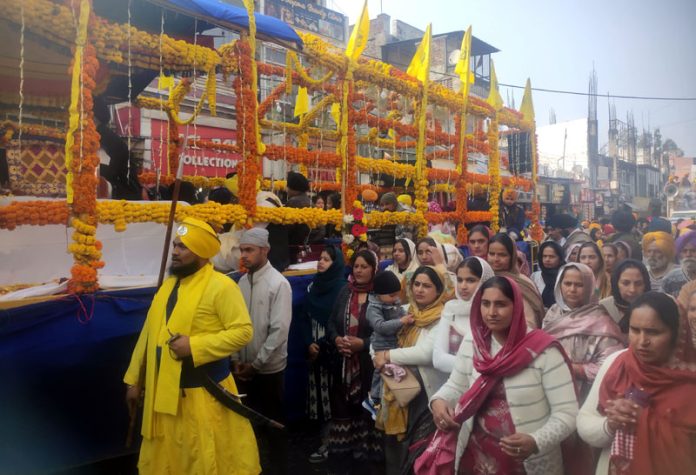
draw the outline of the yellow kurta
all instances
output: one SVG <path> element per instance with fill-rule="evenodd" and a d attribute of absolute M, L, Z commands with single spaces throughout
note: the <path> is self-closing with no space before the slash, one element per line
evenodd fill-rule
<path fill-rule="evenodd" d="M 165 318 L 166 302 L 177 280 L 168 278 L 155 296 L 124 379 L 127 384 L 134 385 L 140 381 L 145 368 L 145 398 L 142 433 L 143 439 L 138 466 L 141 474 L 223 474 L 240 475 L 257 474 L 261 471 L 254 432 L 248 420 L 221 405 L 203 388 L 187 388 L 182 391 L 179 387 L 181 363 L 171 358 L 165 342 L 169 337 L 169 331 L 189 335 L 194 367 L 225 358 L 241 349 L 252 339 L 252 324 L 242 295 L 236 283 L 212 269 L 212 265 L 208 264 L 194 274 L 181 280 L 177 303 L 167 324 Z M 220 383 L 233 394 L 238 392 L 232 375 Z M 156 362 L 157 346 L 161 348 L 159 371 Z"/>

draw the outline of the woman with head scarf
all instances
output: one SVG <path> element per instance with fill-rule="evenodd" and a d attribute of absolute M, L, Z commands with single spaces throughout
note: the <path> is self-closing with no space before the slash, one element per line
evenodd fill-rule
<path fill-rule="evenodd" d="M 675 258 L 676 249 L 674 240 L 671 234 L 660 231 L 648 232 L 643 236 L 642 245 L 644 259 L 650 275 L 651 283 L 651 288 L 656 291 L 662 291 L 662 283 L 667 274 L 676 267 Z"/>
<path fill-rule="evenodd" d="M 614 242 L 617 248 L 618 252 L 617 256 L 617 260 L 621 261 L 632 257 L 632 250 L 630 246 L 625 242 L 620 240 Z"/>
<path fill-rule="evenodd" d="M 578 258 L 578 262 L 586 265 L 593 271 L 595 280 L 595 291 L 598 299 L 607 298 L 611 293 L 610 282 L 605 272 L 603 255 L 596 243 L 592 242 L 588 243 L 584 243 L 580 248 Z"/>
<path fill-rule="evenodd" d="M 610 280 L 613 270 L 615 266 L 618 261 L 618 249 L 616 245 L 612 243 L 604 243 L 602 246 L 602 253 L 604 261 L 605 267 L 605 272 Z"/>
<path fill-rule="evenodd" d="M 576 243 L 568 246 L 566 250 L 565 257 L 565 262 L 578 262 L 579 251 L 582 243 Z"/>
<path fill-rule="evenodd" d="M 612 295 L 604 299 L 599 302 L 607 311 L 612 318 L 619 326 L 623 333 L 628 333 L 628 313 L 631 304 L 643 294 L 651 290 L 650 277 L 645 265 L 641 262 L 632 259 L 628 259 L 619 263 L 615 268 L 611 277 L 611 283 Z"/>
<path fill-rule="evenodd" d="M 393 263 L 385 269 L 390 271 L 396 275 L 402 283 L 402 289 L 405 285 L 405 277 L 407 274 L 411 275 L 418 267 L 418 263 L 416 255 L 416 246 L 414 242 L 406 238 L 400 238 L 402 239 L 397 239 L 393 247 L 392 254 Z"/>
<path fill-rule="evenodd" d="M 438 429 L 425 452 L 416 462 L 414 472 L 419 475 L 467 473 L 550 475 L 560 475 L 565 473 L 560 444 L 574 431 L 577 403 L 570 370 L 559 343 L 543 331 L 528 329 L 521 291 L 512 278 L 496 276 L 482 285 L 473 300 L 471 316 L 471 335 L 462 343 L 451 376 L 445 384 L 431 399 L 433 419 Z"/>
<path fill-rule="evenodd" d="M 382 428 L 386 435 L 385 446 L 386 464 L 389 471 L 400 473 L 409 471 L 413 463 L 414 452 L 409 453 L 409 448 L 414 442 L 430 436 L 435 429 L 428 408 L 428 400 L 441 386 L 447 378 L 446 374 L 434 369 L 432 359 L 434 340 L 434 332 L 442 313 L 446 300 L 445 296 L 447 276 L 435 267 L 421 266 L 414 272 L 409 285 L 409 307 L 407 313 L 414 317 L 414 324 L 403 327 L 398 336 L 399 348 L 375 353 L 375 366 L 380 369 L 386 364 L 393 363 L 397 365 L 406 366 L 413 372 L 421 387 L 420 393 L 404 407 L 400 407 L 391 392 L 385 388 L 382 400 L 382 407 L 377 416 L 377 427 Z"/>
<path fill-rule="evenodd" d="M 696 451 L 693 446 L 696 432 L 696 406 L 693 401 L 696 390 L 696 353 L 693 330 L 688 323 L 685 313 L 680 314 L 677 304 L 670 296 L 657 292 L 647 292 L 634 302 L 630 312 L 629 349 L 611 355 L 603 364 L 577 419 L 579 434 L 587 443 L 602 450 L 596 469 L 596 475 L 653 475 L 694 473 L 696 469 Z"/>
<path fill-rule="evenodd" d="M 540 270 L 533 273 L 531 278 L 541 295 L 544 306 L 547 309 L 556 303 L 554 292 L 558 273 L 560 268 L 565 264 L 563 249 L 559 244 L 553 241 L 546 241 L 539 246 L 538 257 L 538 261 Z"/>
<path fill-rule="evenodd" d="M 362 470 L 370 470 L 370 463 L 379 463 L 383 458 L 381 434 L 375 429 L 370 414 L 363 409 L 362 402 L 367 396 L 371 385 L 373 366 L 369 351 L 371 328 L 366 318 L 368 298 L 378 266 L 377 256 L 371 251 L 363 249 L 355 253 L 351 259 L 351 273 L 347 284 L 342 288 L 337 297 L 327 324 L 327 337 L 339 356 L 338 364 L 334 364 L 331 392 L 331 410 L 332 418 L 327 442 L 328 448 L 329 466 L 336 472 L 358 465 L 365 465 Z"/>
<path fill-rule="evenodd" d="M 308 290 L 304 311 L 304 335 L 308 358 L 310 362 L 309 381 L 307 403 L 309 419 L 325 425 L 331 419 L 330 398 L 329 390 L 332 384 L 330 371 L 332 359 L 335 355 L 334 347 L 326 336 L 326 326 L 338 294 L 345 285 L 345 266 L 342 252 L 334 246 L 327 246 L 321 253 L 317 266 L 317 271 Z M 311 457 L 311 461 L 322 461 L 326 459 L 327 455 L 326 445 L 324 444 Z"/>
<path fill-rule="evenodd" d="M 480 286 L 495 275 L 489 264 L 483 259 L 476 257 L 469 257 L 460 264 L 456 271 L 457 281 L 456 294 L 457 298 L 449 301 L 445 305 L 436 333 L 433 355 L 433 364 L 435 368 L 447 374 L 451 373 L 454 363 L 456 354 L 464 338 L 470 332 L 469 317 L 473 297 Z"/>
<path fill-rule="evenodd" d="M 537 288 L 530 278 L 520 273 L 518 269 L 518 263 L 516 257 L 516 252 L 517 248 L 511 238 L 507 234 L 498 233 L 490 240 L 489 244 L 488 261 L 496 275 L 508 277 L 514 280 L 520 286 L 524 299 L 525 311 L 525 315 L 531 328 L 540 328 L 545 313 L 542 299 Z"/>
<path fill-rule="evenodd" d="M 444 246 L 435 241 L 436 240 L 429 236 L 419 239 L 416 245 L 416 252 L 414 260 L 417 268 L 421 266 L 429 266 L 436 267 L 442 274 L 447 276 L 445 294 L 445 299 L 449 300 L 455 297 L 456 275 L 447 268 L 445 252 Z M 404 272 L 404 280 L 402 280 L 402 288 L 406 290 L 402 294 L 403 302 L 411 298 L 408 294 L 413 272 Z"/>
<path fill-rule="evenodd" d="M 578 400 L 582 403 L 603 361 L 611 354 L 625 348 L 625 338 L 617 325 L 604 308 L 598 304 L 594 288 L 594 274 L 588 266 L 578 263 L 568 263 L 561 269 L 555 286 L 556 304 L 550 308 L 544 319 L 542 329 L 560 342 L 572 363 L 572 370 L 578 389 Z"/>

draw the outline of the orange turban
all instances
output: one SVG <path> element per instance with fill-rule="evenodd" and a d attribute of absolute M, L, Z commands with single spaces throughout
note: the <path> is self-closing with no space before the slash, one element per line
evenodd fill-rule
<path fill-rule="evenodd" d="M 363 190 L 362 195 L 363 200 L 367 202 L 373 202 L 377 201 L 378 197 L 378 196 L 377 192 L 372 189 L 367 189 Z"/>
<path fill-rule="evenodd" d="M 674 239 L 670 234 L 660 231 L 653 232 L 647 233 L 643 236 L 642 244 L 644 254 L 650 245 L 654 242 L 670 261 L 674 260 L 676 252 Z"/>

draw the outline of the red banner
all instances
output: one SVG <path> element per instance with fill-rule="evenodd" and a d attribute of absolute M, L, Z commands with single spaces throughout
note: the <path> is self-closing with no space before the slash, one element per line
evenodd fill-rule
<path fill-rule="evenodd" d="M 184 175 L 215 177 L 223 177 L 236 168 L 241 156 L 236 153 L 206 149 L 186 147 L 182 157 L 184 164 Z M 166 157 L 168 125 L 166 121 L 151 118 L 151 154 L 153 169 L 163 164 L 162 173 L 168 173 Z M 180 137 L 188 132 L 190 140 L 207 140 L 230 144 L 236 144 L 236 130 L 199 125 L 191 126 L 179 126 Z M 173 169 L 172 173 L 177 172 Z"/>

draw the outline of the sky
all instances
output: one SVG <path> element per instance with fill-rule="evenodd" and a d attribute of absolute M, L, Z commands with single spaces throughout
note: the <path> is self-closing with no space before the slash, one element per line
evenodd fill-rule
<path fill-rule="evenodd" d="M 634 96 L 696 98 L 696 0 L 368 0 L 368 7 L 371 19 L 382 12 L 424 30 L 431 21 L 434 34 L 464 29 L 472 24 L 474 35 L 502 51 L 493 55 L 499 83 L 523 86 L 529 76 L 533 87 L 571 91 L 587 92 L 589 75 L 594 67 L 597 72 L 599 93 Z M 614 98 L 617 117 L 625 121 L 627 113 L 632 111 L 637 130 L 660 127 L 663 139 L 672 138 L 686 155 L 696 157 L 696 101 L 635 100 Z M 549 111 L 553 108 L 558 122 L 587 117 L 588 97 L 558 94 L 535 91 L 533 95 L 538 127 L 549 124 Z M 362 9 L 363 0 L 327 0 L 327 7 L 348 15 L 352 25 Z M 598 97 L 598 114 L 601 148 L 607 141 L 608 99 Z M 520 103 L 523 90 L 500 87 L 502 98 L 514 95 L 516 104 Z"/>

